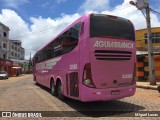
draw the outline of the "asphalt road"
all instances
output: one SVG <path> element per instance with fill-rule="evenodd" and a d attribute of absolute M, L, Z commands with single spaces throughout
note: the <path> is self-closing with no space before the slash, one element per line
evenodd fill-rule
<path fill-rule="evenodd" d="M 84 103 L 79 101 L 68 99 L 66 99 L 62 101 L 55 97 L 50 94 L 50 90 L 40 85 L 36 85 L 34 81 L 33 80 L 32 75 L 23 75 L 25 76 L 15 77 L 10 78 L 7 80 L 0 80 L 0 111 L 12 111 L 22 112 L 27 111 L 26 112 L 30 111 L 41 112 L 42 116 L 45 115 L 49 117 L 37 118 L 35 119 L 93 119 L 107 119 L 121 119 L 149 119 L 147 120 L 154 119 L 160 119 L 160 112 L 156 112 L 160 110 L 160 94 L 155 90 L 148 90 L 140 88 L 137 88 L 136 93 L 134 96 L 118 100 L 108 101 L 103 102 L 103 101 Z M 153 115 L 159 114 L 158 115 L 158 117 L 148 117 L 148 114 Z M 32 118 L 22 118 L 22 117 L 19 119 L 25 119 L 27 120 Z M 9 119 L 18 119 L 16 118 L 6 118 Z M 0 117 L 0 119 L 7 119 L 5 118 L 4 118 Z M 52 111 L 50 112 L 43 112 L 45 111 Z M 139 116 L 146 116 L 144 117 L 139 117 Z M 138 117 L 133 117 L 137 115 Z M 148 112 L 148 111 L 152 111 L 153 112 Z M 144 115 L 147 113 L 147 116 Z"/>

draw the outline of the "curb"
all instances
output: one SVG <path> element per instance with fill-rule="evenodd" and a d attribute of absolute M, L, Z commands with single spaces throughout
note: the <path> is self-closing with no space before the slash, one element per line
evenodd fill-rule
<path fill-rule="evenodd" d="M 156 87 L 154 86 L 148 86 L 136 85 L 137 88 L 141 88 L 148 89 L 157 90 L 157 85 Z"/>

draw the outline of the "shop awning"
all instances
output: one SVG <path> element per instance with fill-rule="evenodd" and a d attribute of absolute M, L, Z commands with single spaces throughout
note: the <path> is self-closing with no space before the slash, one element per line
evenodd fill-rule
<path fill-rule="evenodd" d="M 21 69 L 23 67 L 19 66 L 14 66 L 11 68 L 16 69 Z"/>

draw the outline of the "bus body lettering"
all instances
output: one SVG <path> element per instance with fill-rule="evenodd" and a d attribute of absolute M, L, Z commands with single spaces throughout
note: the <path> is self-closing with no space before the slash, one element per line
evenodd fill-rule
<path fill-rule="evenodd" d="M 93 47 L 97 47 L 104 48 L 102 47 L 107 48 L 128 48 L 133 49 L 133 43 L 117 42 L 103 41 L 96 41 Z"/>

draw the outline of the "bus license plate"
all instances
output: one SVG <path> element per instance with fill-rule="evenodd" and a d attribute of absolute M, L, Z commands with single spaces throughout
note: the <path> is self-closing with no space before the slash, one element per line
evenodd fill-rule
<path fill-rule="evenodd" d="M 120 93 L 120 91 L 118 90 L 114 91 L 111 91 L 111 95 L 119 95 Z"/>

